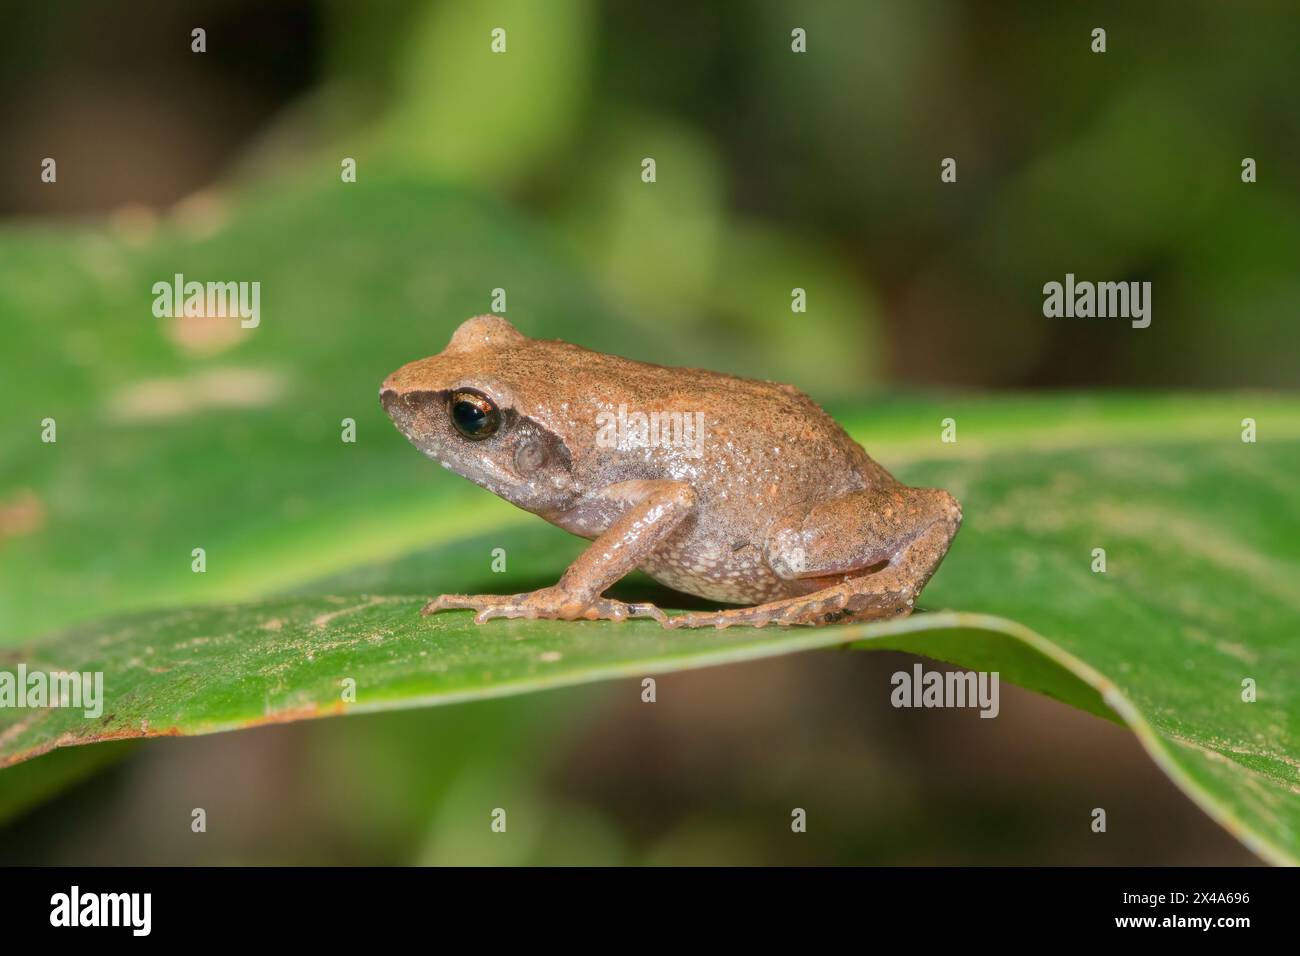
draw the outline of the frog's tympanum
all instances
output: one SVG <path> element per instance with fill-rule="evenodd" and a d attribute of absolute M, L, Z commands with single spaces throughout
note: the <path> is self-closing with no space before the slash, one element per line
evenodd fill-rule
<path fill-rule="evenodd" d="M 457 474 L 570 532 L 594 541 L 551 587 L 514 595 L 442 595 L 423 608 L 426 614 L 450 608 L 474 608 L 478 623 L 494 617 L 622 620 L 649 616 L 669 627 L 829 623 L 907 615 L 948 549 L 962 519 L 959 504 L 944 490 L 911 488 L 898 482 L 817 405 L 793 387 L 696 369 L 664 367 L 595 352 L 568 343 L 530 339 L 497 315 L 465 320 L 442 353 L 404 365 L 384 380 L 379 398 L 399 430 L 423 453 Z M 601 595 L 635 567 L 673 588 L 719 602 L 751 606 L 668 616 L 652 604 L 619 602 Z"/>

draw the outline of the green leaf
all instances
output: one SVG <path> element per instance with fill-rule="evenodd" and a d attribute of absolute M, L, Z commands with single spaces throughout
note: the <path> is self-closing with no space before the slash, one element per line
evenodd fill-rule
<path fill-rule="evenodd" d="M 521 329 L 580 338 L 584 327 L 605 328 L 591 293 L 540 236 L 490 203 L 444 188 L 376 178 L 362 188 L 267 187 L 231 211 L 222 206 L 164 221 L 145 240 L 116 228 L 62 233 L 0 232 L 0 321 L 8 351 L 26 357 L 0 375 L 0 398 L 6 409 L 0 433 L 0 644 L 113 611 L 155 605 L 243 598 L 414 548 L 501 518 L 466 486 L 429 482 L 425 464 L 395 431 L 377 403 L 378 384 L 388 372 L 414 357 L 440 350 L 460 320 L 486 310 L 492 287 L 509 286 Z M 241 332 L 233 320 L 204 319 L 189 324 L 153 317 L 151 286 L 180 272 L 190 279 L 261 281 L 263 318 L 258 328 Z M 191 551 L 206 549 L 208 573 L 191 573 Z M 41 443 L 41 421 L 57 422 L 57 443 Z M 357 442 L 340 441 L 344 418 L 356 421 Z"/>
<path fill-rule="evenodd" d="M 115 737 L 206 732 L 330 714 L 446 703 L 841 646 L 900 649 L 976 668 L 1128 724 L 1161 767 L 1205 810 L 1267 860 L 1300 860 L 1299 718 L 1300 653 L 1294 640 L 1300 570 L 1293 475 L 1300 464 L 1300 405 L 1259 395 L 1214 398 L 899 401 L 844 418 L 906 480 L 949 487 L 964 503 L 967 523 L 922 603 L 963 610 L 921 612 L 904 621 L 819 629 L 664 632 L 652 623 L 497 622 L 476 627 L 466 612 L 419 617 L 423 597 L 440 590 L 512 590 L 551 582 L 582 543 L 526 517 L 512 527 L 337 575 L 277 599 L 143 614 L 77 627 L 10 652 L 7 664 L 105 672 L 111 705 L 97 722 L 68 709 L 3 713 L 0 756 L 10 762 L 58 745 Z M 1249 415 L 1262 423 L 1259 444 L 1242 443 L 1239 422 Z M 938 442 L 939 421 L 950 415 L 958 420 L 958 443 Z M 492 546 L 510 555 L 507 574 L 489 572 Z M 1107 571 L 1093 572 L 1093 548 L 1106 548 Z M 1257 701 L 1241 700 L 1246 677 L 1257 682 Z M 356 703 L 343 701 L 347 678 L 356 681 Z M 621 591 L 646 594 L 646 582 L 631 580 Z M 330 593 L 350 582 L 353 593 Z"/>

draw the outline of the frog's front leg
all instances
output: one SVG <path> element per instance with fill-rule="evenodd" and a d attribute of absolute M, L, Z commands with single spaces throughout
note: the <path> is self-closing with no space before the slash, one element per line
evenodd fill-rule
<path fill-rule="evenodd" d="M 726 627 L 735 625 L 762 626 L 768 624 L 813 625 L 878 619 L 911 614 L 915 599 L 932 576 L 960 526 L 962 514 L 956 499 L 942 490 L 898 486 L 854 492 L 832 500 L 786 522 L 779 522 L 767 543 L 767 563 L 786 580 L 806 582 L 813 590 L 807 594 L 750 607 L 680 615 L 670 618 L 667 627 Z"/>
<path fill-rule="evenodd" d="M 695 498 L 691 486 L 672 480 L 628 482 L 618 490 L 636 495 L 609 527 L 572 563 L 556 585 L 531 592 L 512 595 L 443 595 L 425 605 L 423 615 L 447 609 L 475 609 L 477 624 L 493 618 L 602 619 L 620 621 L 628 617 L 651 617 L 663 624 L 668 618 L 653 604 L 632 604 L 600 597 L 603 592 L 637 566 L 671 533 L 694 508 Z"/>

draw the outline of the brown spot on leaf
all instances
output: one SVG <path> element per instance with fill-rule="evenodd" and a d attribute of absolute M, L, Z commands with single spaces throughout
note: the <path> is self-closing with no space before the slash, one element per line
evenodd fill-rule
<path fill-rule="evenodd" d="M 166 323 L 163 327 L 167 336 L 181 351 L 191 355 L 208 356 L 227 351 L 240 343 L 251 330 L 243 327 L 238 321 L 200 316 L 182 316 L 162 321 Z"/>
<path fill-rule="evenodd" d="M 107 404 L 108 418 L 123 422 L 153 421 L 187 416 L 205 410 L 217 408 L 254 408 L 269 405 L 284 393 L 286 385 L 283 375 L 268 370 L 240 367 L 206 369 L 186 377 L 148 379 L 125 386 L 109 396 Z"/>
<path fill-rule="evenodd" d="M 308 705 L 272 712 L 260 717 L 241 723 L 242 727 L 257 727 L 344 714 L 346 710 L 346 704 L 340 700 L 323 707 L 315 703 Z"/>
<path fill-rule="evenodd" d="M 45 524 L 46 512 L 42 502 L 30 489 L 22 489 L 13 496 L 0 501 L 0 541 L 7 538 L 33 534 Z"/>
<path fill-rule="evenodd" d="M 151 731 L 129 727 L 81 734 L 73 733 L 64 733 L 53 739 L 26 750 L 0 756 L 0 768 L 7 767 L 42 755 L 60 747 L 83 745 L 118 740 L 165 736 L 183 736 L 183 731 L 178 727 L 172 726 L 160 731 Z"/>

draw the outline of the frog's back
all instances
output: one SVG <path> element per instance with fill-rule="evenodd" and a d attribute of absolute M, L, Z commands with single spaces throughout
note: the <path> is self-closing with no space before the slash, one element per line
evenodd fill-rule
<path fill-rule="evenodd" d="M 701 471 L 706 464 L 716 481 L 729 483 L 744 477 L 820 485 L 831 493 L 881 482 L 888 477 L 830 415 L 799 389 L 787 384 L 745 378 L 701 368 L 662 366 L 584 349 L 561 341 L 535 342 L 543 347 L 546 364 L 575 366 L 585 369 L 585 400 L 596 417 L 613 415 L 620 421 L 639 421 L 637 415 L 653 416 L 670 431 L 657 430 L 658 444 L 647 457 L 668 463 L 696 461 L 695 477 L 710 477 Z M 672 441 L 684 429 L 690 447 Z M 690 430 L 697 423 L 703 426 L 699 436 Z"/>

